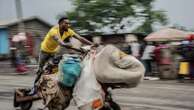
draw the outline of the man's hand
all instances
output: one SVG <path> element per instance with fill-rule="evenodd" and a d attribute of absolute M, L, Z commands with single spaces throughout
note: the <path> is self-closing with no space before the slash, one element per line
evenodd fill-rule
<path fill-rule="evenodd" d="M 98 47 L 100 45 L 96 43 L 95 43 L 91 46 L 94 47 Z"/>
<path fill-rule="evenodd" d="M 72 44 L 70 43 L 66 43 L 62 42 L 61 45 L 61 46 L 66 47 L 72 47 Z"/>
<path fill-rule="evenodd" d="M 100 45 L 96 43 L 94 43 L 91 47 L 91 49 L 94 49 L 98 47 Z"/>

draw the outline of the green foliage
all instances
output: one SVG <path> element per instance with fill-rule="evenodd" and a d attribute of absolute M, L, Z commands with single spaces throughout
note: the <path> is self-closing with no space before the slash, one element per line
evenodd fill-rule
<path fill-rule="evenodd" d="M 167 23 L 167 18 L 165 14 L 161 11 L 150 11 L 147 13 L 149 13 L 147 17 L 145 17 L 145 19 L 144 23 L 135 30 L 133 31 L 136 32 L 143 32 L 148 34 L 152 32 L 153 32 L 153 27 L 151 26 L 155 23 L 160 23 L 162 25 L 166 25 Z"/>
<path fill-rule="evenodd" d="M 153 11 L 152 9 L 152 5 L 151 3 L 155 0 L 73 0 L 73 1 L 75 8 L 72 12 L 68 12 L 67 15 L 70 20 L 75 22 L 74 28 L 78 30 L 85 30 L 86 33 L 94 33 L 101 32 L 104 26 L 105 27 L 110 27 L 108 28 L 112 30 L 112 32 L 117 32 L 120 30 L 128 28 L 134 25 L 134 22 L 127 18 L 140 19 L 138 18 L 143 19 L 144 22 L 140 26 L 133 30 L 136 32 L 146 32 L 148 33 L 152 31 L 152 24 L 156 22 L 163 24 L 167 24 L 167 20 L 165 14 L 161 11 Z"/>

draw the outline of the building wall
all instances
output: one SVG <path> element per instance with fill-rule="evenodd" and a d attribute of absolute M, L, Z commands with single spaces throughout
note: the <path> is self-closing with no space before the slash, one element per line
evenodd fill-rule
<path fill-rule="evenodd" d="M 32 39 L 33 43 L 33 54 L 36 58 L 38 56 L 40 48 L 41 41 L 42 41 L 44 37 L 50 29 L 51 27 L 43 23 L 38 20 L 28 20 L 30 21 L 25 21 L 24 24 L 25 28 L 25 32 L 27 32 L 29 36 L 27 36 L 27 38 L 29 37 L 33 37 L 29 39 Z M 16 24 L 14 25 L 8 26 L 9 34 L 9 39 L 11 40 L 13 36 L 17 34 L 18 32 L 18 24 Z"/>
<path fill-rule="evenodd" d="M 26 32 L 27 32 L 31 34 L 32 36 L 37 37 L 44 37 L 47 32 L 49 31 L 50 27 L 44 24 L 37 20 L 33 20 L 25 22 L 24 21 L 25 31 Z M 16 24 L 8 27 L 9 32 L 9 36 L 12 37 L 12 36 L 17 34 L 18 32 L 18 25 Z"/>
<path fill-rule="evenodd" d="M 8 34 L 7 29 L 1 28 L 0 29 L 0 55 L 4 55 L 9 54 L 9 47 Z"/>
<path fill-rule="evenodd" d="M 112 44 L 124 51 L 128 53 L 129 49 L 129 44 L 132 42 L 136 41 L 140 42 L 139 41 L 138 37 L 143 37 L 141 36 L 137 36 L 136 34 L 130 33 L 131 34 L 127 33 L 125 34 L 120 34 L 104 35 L 92 36 L 92 41 L 96 43 L 111 44 Z"/>

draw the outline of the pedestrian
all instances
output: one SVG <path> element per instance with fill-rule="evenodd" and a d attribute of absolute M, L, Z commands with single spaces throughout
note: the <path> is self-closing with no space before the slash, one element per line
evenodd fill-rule
<path fill-rule="evenodd" d="M 163 79 L 174 79 L 176 78 L 176 74 L 173 69 L 172 54 L 170 48 L 167 44 L 159 44 L 155 49 L 154 51 L 155 59 L 156 60 L 159 73 L 160 78 Z"/>
<path fill-rule="evenodd" d="M 138 60 L 140 57 L 140 51 L 139 53 L 140 49 L 140 45 L 137 41 L 133 41 L 135 42 L 130 43 L 131 51 L 132 56 L 136 57 Z"/>
<path fill-rule="evenodd" d="M 144 52 L 143 50 L 143 54 L 141 58 L 141 59 L 146 69 L 146 71 L 145 76 L 149 76 L 152 75 L 152 64 L 153 60 L 152 55 L 154 51 L 155 47 L 152 43 L 153 42 L 148 42 L 146 46 L 145 47 Z"/>

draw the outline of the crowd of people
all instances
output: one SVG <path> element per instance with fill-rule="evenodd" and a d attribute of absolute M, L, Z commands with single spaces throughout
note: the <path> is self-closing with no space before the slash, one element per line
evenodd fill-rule
<path fill-rule="evenodd" d="M 175 42 L 150 42 L 138 43 L 137 41 L 135 42 L 131 42 L 129 46 L 128 53 L 134 56 L 140 60 L 144 65 L 146 69 L 145 77 L 146 76 L 158 76 L 162 79 L 182 79 L 186 77 L 193 78 L 194 74 L 194 66 L 193 62 L 194 56 L 194 42 L 187 40 L 183 41 Z"/>

